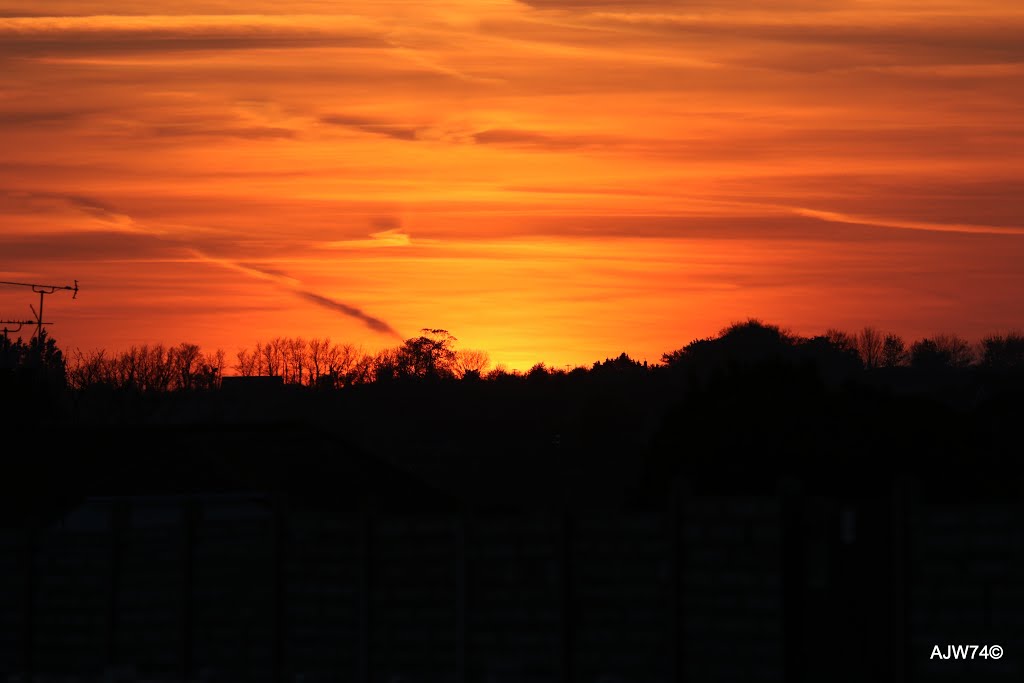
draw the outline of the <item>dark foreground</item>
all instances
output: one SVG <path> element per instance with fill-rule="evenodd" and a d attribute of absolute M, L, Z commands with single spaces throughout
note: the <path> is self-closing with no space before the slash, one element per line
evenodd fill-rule
<path fill-rule="evenodd" d="M 0 680 L 593 682 L 720 681 L 1019 681 L 1024 675 L 1024 514 L 1020 378 L 883 376 L 852 382 L 765 363 L 702 379 L 629 379 L 425 383 L 319 394 L 279 389 L 262 396 L 215 393 L 183 397 L 78 396 L 59 420 L 40 420 L 27 408 L 7 425 L 0 566 Z M 960 645 L 1001 645 L 1004 655 L 965 661 L 932 657 L 934 646 Z"/>

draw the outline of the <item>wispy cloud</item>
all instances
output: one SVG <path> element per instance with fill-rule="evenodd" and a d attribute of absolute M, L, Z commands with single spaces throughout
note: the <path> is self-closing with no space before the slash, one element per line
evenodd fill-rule
<path fill-rule="evenodd" d="M 397 247 L 404 247 L 412 245 L 412 241 L 409 235 L 400 228 L 395 228 L 370 234 L 368 239 L 356 240 L 339 240 L 326 242 L 321 246 L 331 249 Z"/>
<path fill-rule="evenodd" d="M 20 212 L 46 214 L 51 213 L 58 207 L 82 213 L 104 224 L 104 229 L 115 227 L 123 231 L 140 233 L 153 232 L 141 226 L 130 216 L 116 209 L 108 203 L 90 196 L 55 191 L 25 190 L 0 190 L 0 207 L 16 213 Z"/>
<path fill-rule="evenodd" d="M 197 137 L 232 138 L 255 140 L 290 139 L 296 137 L 296 131 L 288 128 L 265 126 L 206 127 L 186 124 L 171 124 L 173 125 L 156 126 L 147 131 L 149 135 L 160 138 Z"/>
<path fill-rule="evenodd" d="M 115 15 L 0 18 L 0 57 L 20 57 L 85 54 L 92 55 L 114 55 L 118 54 L 328 47 L 380 48 L 389 46 L 375 23 L 353 17 L 327 16 L 234 15 L 147 15 L 137 16 Z"/>
<path fill-rule="evenodd" d="M 547 133 L 527 130 L 503 129 L 493 129 L 476 132 L 471 138 L 478 144 L 506 145 L 557 150 L 591 148 L 606 148 L 628 144 L 637 140 L 621 136 Z"/>
<path fill-rule="evenodd" d="M 418 139 L 423 128 L 409 125 L 391 123 L 368 117 L 335 114 L 320 117 L 320 121 L 325 124 L 350 128 L 360 131 L 406 141 L 414 141 Z"/>
<path fill-rule="evenodd" d="M 1004 227 L 980 225 L 928 222 L 905 220 L 894 218 L 853 215 L 832 211 L 818 210 L 800 207 L 793 207 L 793 213 L 830 222 L 839 223 L 865 225 L 919 231 L 950 233 L 1000 235 L 1024 235 L 1024 228 L 1008 226 Z"/>

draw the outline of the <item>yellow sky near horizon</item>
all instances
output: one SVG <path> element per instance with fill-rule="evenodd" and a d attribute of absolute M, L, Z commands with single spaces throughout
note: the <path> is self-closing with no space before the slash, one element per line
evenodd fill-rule
<path fill-rule="evenodd" d="M 0 2 L 0 280 L 83 283 L 78 301 L 57 294 L 47 302 L 53 335 L 66 347 L 117 349 L 140 343 L 190 341 L 228 351 L 274 336 L 327 336 L 375 350 L 426 327 L 449 329 L 465 347 L 488 349 L 495 362 L 515 367 L 585 364 L 623 351 L 648 361 L 738 319 L 755 316 L 806 334 L 870 324 L 912 337 L 948 331 L 972 337 L 1024 326 L 1024 8 L 1014 2 L 896 1 L 783 2 L 558 0 L 339 3 L 313 0 L 291 3 L 190 0 L 146 3 L 58 0 L 41 3 Z M 0 286 L 0 318 L 24 318 L 33 296 Z"/>

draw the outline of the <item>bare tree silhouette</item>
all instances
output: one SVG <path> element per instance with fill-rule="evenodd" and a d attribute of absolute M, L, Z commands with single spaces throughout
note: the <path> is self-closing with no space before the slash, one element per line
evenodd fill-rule
<path fill-rule="evenodd" d="M 865 368 L 870 369 L 878 367 L 882 364 L 882 358 L 884 346 L 884 337 L 876 328 L 869 326 L 865 326 L 857 336 L 857 348 Z"/>

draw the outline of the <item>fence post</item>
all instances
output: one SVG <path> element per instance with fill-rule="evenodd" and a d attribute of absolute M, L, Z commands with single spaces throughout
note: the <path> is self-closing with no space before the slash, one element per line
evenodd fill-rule
<path fill-rule="evenodd" d="M 36 516 L 30 514 L 25 518 L 24 555 L 25 566 L 22 635 L 22 668 L 25 674 L 25 681 L 32 681 L 35 673 L 34 668 L 35 595 L 36 583 L 36 563 L 37 539 Z"/>
<path fill-rule="evenodd" d="M 110 526 L 111 530 L 110 541 L 110 573 L 108 591 L 107 620 L 106 665 L 111 668 L 116 667 L 118 655 L 116 645 L 119 611 L 118 598 L 121 579 L 122 548 L 126 531 L 129 524 L 132 511 L 131 502 L 127 500 L 118 500 L 113 502 L 110 512 Z"/>
<path fill-rule="evenodd" d="M 673 478 L 667 510 L 669 515 L 670 553 L 669 563 L 670 577 L 669 589 L 670 593 L 670 680 L 679 683 L 686 680 L 684 605 L 683 603 L 685 551 L 682 538 L 685 527 L 685 514 L 689 491 L 688 483 L 677 476 Z"/>
<path fill-rule="evenodd" d="M 890 630 L 891 642 L 891 668 L 893 681 L 908 681 L 906 666 L 907 630 L 908 622 L 906 610 L 908 597 L 907 584 L 908 573 L 907 568 L 908 517 L 907 512 L 908 483 L 904 478 L 895 478 L 892 485 L 891 496 L 890 526 L 891 530 Z"/>
<path fill-rule="evenodd" d="M 288 502 L 282 494 L 274 493 L 272 500 L 272 533 L 273 559 L 273 657 L 272 664 L 274 681 L 283 681 L 286 668 L 287 640 L 286 596 L 287 588 L 287 518 Z"/>
<path fill-rule="evenodd" d="M 359 572 L 357 597 L 359 650 L 358 648 L 357 680 L 363 683 L 369 683 L 371 676 L 371 633 L 372 621 L 370 593 L 372 589 L 372 529 L 373 519 L 368 501 L 364 498 L 360 502 L 358 530 L 359 561 L 360 565 Z"/>
<path fill-rule="evenodd" d="M 456 657 L 456 683 L 465 683 L 467 679 L 467 627 L 468 591 L 467 578 L 468 567 L 466 541 L 467 531 L 466 511 L 460 510 L 456 519 L 454 528 L 456 560 L 456 631 L 455 635 Z"/>
<path fill-rule="evenodd" d="M 791 478 L 785 478 L 779 482 L 778 495 L 780 504 L 782 540 L 781 554 L 783 621 L 783 661 L 784 679 L 789 683 L 799 683 L 805 679 L 805 662 L 803 624 L 804 620 L 804 547 L 803 498 L 799 481 Z"/>
<path fill-rule="evenodd" d="M 183 578 L 181 608 L 181 671 L 184 680 L 192 680 L 195 674 L 194 653 L 193 643 L 194 639 L 194 617 L 193 590 L 194 589 L 196 528 L 200 511 L 201 505 L 191 497 L 185 497 L 182 508 L 182 574 Z"/>
<path fill-rule="evenodd" d="M 573 658 L 575 645 L 575 621 L 574 598 L 572 582 L 573 578 L 572 548 L 573 544 L 573 525 L 570 511 L 566 508 L 562 513 L 561 525 L 560 562 L 562 571 L 561 580 L 561 615 L 562 619 L 561 648 L 562 659 L 561 663 L 562 673 L 561 679 L 563 683 L 573 683 L 575 675 Z"/>

